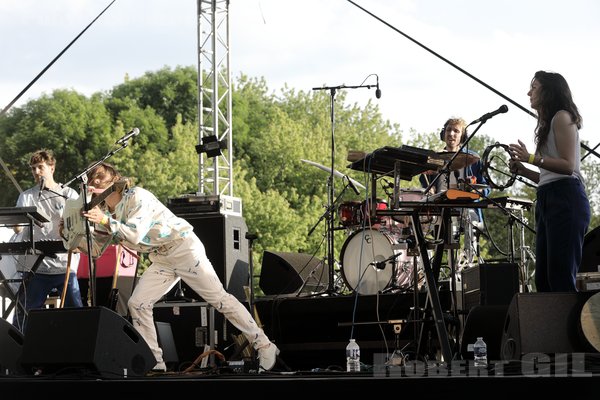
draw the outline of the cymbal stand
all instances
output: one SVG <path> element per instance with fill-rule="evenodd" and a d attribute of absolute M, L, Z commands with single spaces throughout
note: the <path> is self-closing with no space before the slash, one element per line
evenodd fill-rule
<path fill-rule="evenodd" d="M 536 258 L 532 251 L 530 247 L 525 244 L 525 232 L 524 228 L 521 224 L 519 228 L 520 235 L 521 265 L 523 277 L 522 278 L 523 292 L 532 292 L 533 290 L 532 286 L 530 282 L 533 277 L 533 270 L 530 274 L 529 269 L 529 260 L 532 260 L 535 266 Z M 525 221 L 526 223 L 526 219 L 523 215 L 523 209 L 520 209 L 521 220 Z"/>
<path fill-rule="evenodd" d="M 335 249 L 334 244 L 334 215 L 333 211 L 335 206 L 334 198 L 335 200 L 334 174 L 335 168 L 335 97 L 337 90 L 342 89 L 367 88 L 375 87 L 375 85 L 362 85 L 354 86 L 338 85 L 340 86 L 322 87 L 316 87 L 311 90 L 330 90 L 330 109 L 331 131 L 331 171 L 328 180 L 328 204 L 326 213 L 327 219 L 327 226 L 326 230 L 327 242 L 327 262 L 329 278 L 327 294 L 335 294 L 334 275 L 335 262 L 334 257 L 334 253 Z"/>

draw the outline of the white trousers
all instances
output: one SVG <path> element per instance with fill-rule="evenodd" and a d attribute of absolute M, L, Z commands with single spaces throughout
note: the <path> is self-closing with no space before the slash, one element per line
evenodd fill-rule
<path fill-rule="evenodd" d="M 158 363 L 163 362 L 162 351 L 158 344 L 153 315 L 153 306 L 159 300 L 171 289 L 180 278 L 206 301 L 218 311 L 222 313 L 234 326 L 242 332 L 255 350 L 268 345 L 270 341 L 262 329 L 258 326 L 245 306 L 233 296 L 226 292 L 213 267 L 206 255 L 204 245 L 194 234 L 171 245 L 167 245 L 168 249 L 158 253 L 150 253 L 149 257 L 151 264 L 140 278 L 128 302 L 132 323 L 135 328 L 148 344 Z"/>

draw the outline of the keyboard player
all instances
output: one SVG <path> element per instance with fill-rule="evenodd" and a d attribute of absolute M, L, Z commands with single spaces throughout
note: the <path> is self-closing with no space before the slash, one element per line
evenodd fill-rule
<path fill-rule="evenodd" d="M 73 189 L 61 185 L 54 180 L 56 160 L 51 150 L 41 149 L 32 153 L 29 163 L 35 182 L 34 186 L 20 193 L 17 202 L 17 207 L 35 206 L 40 214 L 46 216 L 49 222 L 33 225 L 33 236 L 36 241 L 61 241 L 59 226 L 67 198 L 77 199 L 78 195 Z M 59 253 L 55 255 L 44 257 L 33 273 L 30 269 L 39 257 L 35 254 L 24 254 L 17 257 L 16 269 L 21 273 L 23 281 L 18 293 L 18 298 L 16 310 L 13 320 L 13 325 L 23 332 L 25 328 L 27 311 L 33 309 L 44 308 L 48 295 L 54 290 L 62 293 L 66 277 L 68 253 Z M 79 258 L 79 253 L 73 253 L 71 257 L 70 270 L 64 307 L 81 307 L 82 303 L 76 275 Z M 19 226 L 14 227 L 15 232 L 23 238 L 30 237 L 29 226 Z"/>

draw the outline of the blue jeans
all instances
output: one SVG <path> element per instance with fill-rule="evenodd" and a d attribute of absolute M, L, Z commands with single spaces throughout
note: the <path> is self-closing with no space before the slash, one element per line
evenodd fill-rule
<path fill-rule="evenodd" d="M 582 250 L 584 237 L 589 225 L 591 217 L 589 202 L 582 183 L 577 179 L 568 178 L 555 181 L 539 187 L 537 191 L 536 214 L 536 257 L 535 280 L 537 292 L 576 292 L 576 276 L 582 257 Z"/>
<path fill-rule="evenodd" d="M 25 332 L 26 316 L 27 310 L 44 308 L 48 296 L 54 288 L 61 294 L 64 286 L 65 274 L 57 274 L 53 275 L 47 274 L 39 274 L 25 273 L 23 276 L 23 283 L 20 288 L 18 294 L 18 301 L 13 320 L 13 325 L 22 332 Z M 65 307 L 82 307 L 82 302 L 78 283 L 75 272 L 71 271 L 65 298 Z"/>

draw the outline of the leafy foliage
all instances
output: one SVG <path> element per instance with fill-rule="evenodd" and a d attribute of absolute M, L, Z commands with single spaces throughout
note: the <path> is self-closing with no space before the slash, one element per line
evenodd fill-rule
<path fill-rule="evenodd" d="M 425 149 L 441 150 L 442 145 L 437 132 L 405 132 L 397 125 L 383 120 L 377 106 L 369 102 L 363 107 L 346 103 L 345 92 L 339 92 L 333 100 L 328 92 L 304 92 L 284 87 L 276 93 L 271 93 L 264 80 L 240 75 L 233 89 L 233 112 L 234 196 L 242 198 L 243 214 L 249 230 L 259 236 L 254 248 L 255 264 L 259 268 L 263 250 L 315 253 L 319 258 L 325 258 L 326 215 L 331 185 L 337 202 L 366 200 L 368 192 L 363 190 L 359 196 L 346 187 L 346 181 L 335 177 L 331 183 L 329 172 L 303 161 L 308 160 L 350 176 L 369 188 L 371 177 L 349 168 L 347 157 L 350 151 L 370 152 L 384 146 L 408 145 Z M 22 187 L 33 186 L 33 180 L 27 164 L 30 152 L 42 148 L 51 148 L 57 156 L 56 180 L 78 185 L 77 177 L 92 163 L 105 158 L 138 184 L 154 192 L 162 201 L 198 191 L 199 159 L 194 147 L 198 142 L 196 69 L 191 67 L 165 68 L 117 85 L 108 93 L 97 93 L 88 98 L 72 90 L 59 89 L 12 110 L 0 119 L 0 154 L 10 173 Z M 486 229 L 482 237 L 482 255 L 487 259 L 520 257 L 522 247 L 533 243 L 533 233 L 524 228 L 524 241 L 519 241 L 520 225 L 512 215 L 498 209 L 485 211 Z M 598 226 L 600 176 L 598 159 L 590 155 L 583 164 L 589 196 L 594 209 L 591 227 Z M 1 174 L 4 189 L 0 194 L 0 206 L 13 207 L 18 193 L 6 174 Z M 535 199 L 535 189 L 518 183 L 504 192 L 491 194 Z M 494 141 L 485 136 L 476 135 L 469 142 L 469 147 L 481 155 Z M 339 228 L 334 235 L 334 257 L 338 259 L 343 245 L 351 232 Z M 118 146 L 115 141 L 135 126 L 142 132 L 125 147 Z M 390 189 L 383 178 L 376 189 L 378 197 L 387 199 Z M 410 181 L 401 181 L 402 188 L 420 187 L 416 177 Z M 534 219 L 533 211 L 527 211 L 522 218 L 532 227 Z M 332 111 L 335 116 L 335 126 L 331 122 Z M 337 220 L 337 208 L 332 213 Z"/>

